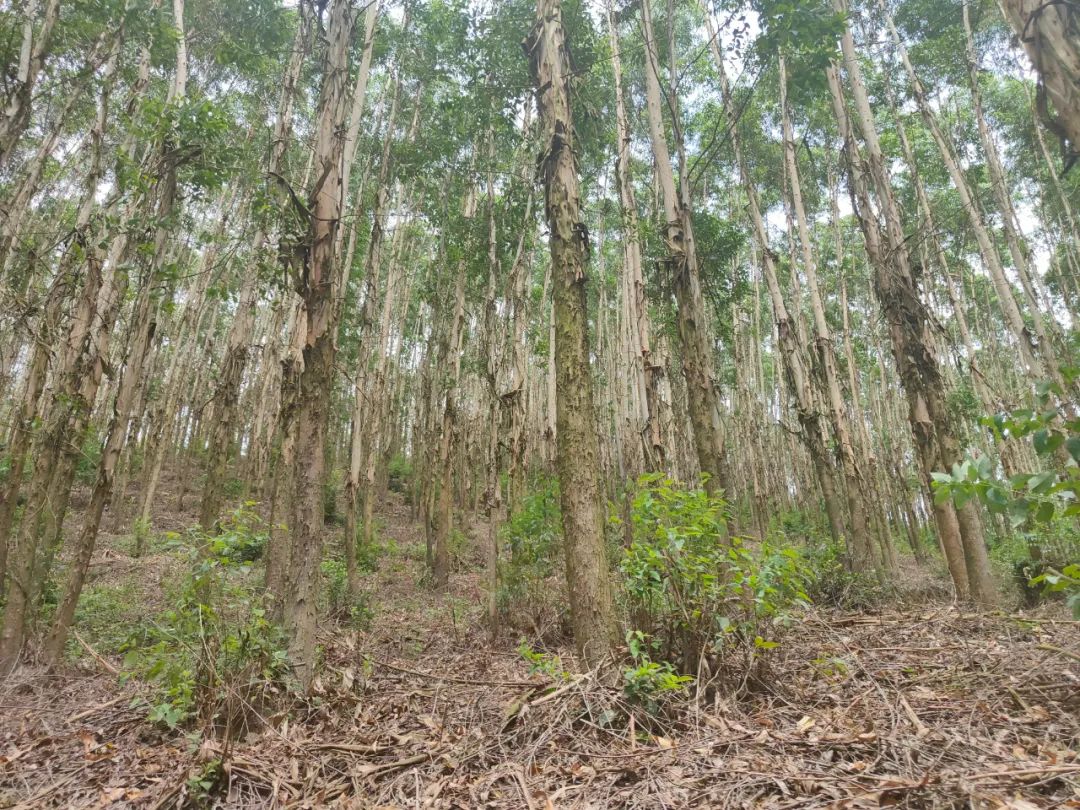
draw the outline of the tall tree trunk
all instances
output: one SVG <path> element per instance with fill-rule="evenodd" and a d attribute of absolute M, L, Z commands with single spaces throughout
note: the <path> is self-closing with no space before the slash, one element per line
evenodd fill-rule
<path fill-rule="evenodd" d="M 1079 14 L 1072 3 L 1041 0 L 999 0 L 1004 16 L 1012 27 L 1038 74 L 1038 105 L 1041 119 L 1048 130 L 1060 139 L 1064 164 L 1071 165 L 1080 150 L 1080 39 L 1076 34 Z"/>
<path fill-rule="evenodd" d="M 313 158 L 316 181 L 309 198 L 309 230 L 306 243 L 306 262 L 297 270 L 304 303 L 304 315 L 301 327 L 304 335 L 303 370 L 299 375 L 297 397 L 296 492 L 293 504 L 292 551 L 289 565 L 284 613 L 286 631 L 289 637 L 289 654 L 297 677 L 305 689 L 310 685 L 314 670 L 316 603 L 324 531 L 322 497 L 325 439 L 336 352 L 335 294 L 335 245 L 343 204 L 342 167 L 346 89 L 349 70 L 349 51 L 356 16 L 350 0 L 332 0 L 328 11 L 326 53 L 316 122 Z"/>
<path fill-rule="evenodd" d="M 141 381 L 144 363 L 149 351 L 155 328 L 154 308 L 151 295 L 151 277 L 145 280 L 132 316 L 133 327 L 136 331 L 130 346 L 122 378 L 119 385 L 95 483 L 81 530 L 74 547 L 74 556 L 63 593 L 45 648 L 45 656 L 48 663 L 53 666 L 61 659 L 68 632 L 72 622 L 96 542 L 103 512 L 112 492 L 115 472 L 123 448 L 134 399 Z"/>
<path fill-rule="evenodd" d="M 0 169 L 5 165 L 30 119 L 33 91 L 52 42 L 53 33 L 60 16 L 60 0 L 46 0 L 41 23 L 35 32 L 38 14 L 41 4 L 40 0 L 26 0 L 24 13 L 23 34 L 15 80 L 7 94 L 4 108 L 0 117 Z"/>
<path fill-rule="evenodd" d="M 580 217 L 580 191 L 573 142 L 569 56 L 562 21 L 561 0 L 537 0 L 537 20 L 525 44 L 535 85 L 543 135 L 541 159 L 545 197 L 545 214 L 549 226 L 555 318 L 555 357 L 558 466 L 571 620 L 579 653 L 590 666 L 603 660 L 615 644 L 615 616 L 605 549 L 599 474 L 599 447 L 594 427 L 593 384 L 589 367 L 588 330 L 585 279 L 590 245 Z"/>
<path fill-rule="evenodd" d="M 260 227 L 254 235 L 249 263 L 243 277 L 236 313 L 231 321 L 217 388 L 214 397 L 214 425 L 207 454 L 206 477 L 199 513 L 199 524 L 205 532 L 213 531 L 219 517 L 224 480 L 236 425 L 240 391 L 252 341 L 259 290 L 259 275 L 263 250 L 267 237 L 266 227 Z M 291 135 L 297 83 L 304 64 L 310 39 L 311 21 L 307 4 L 302 2 L 291 54 L 283 79 L 267 169 L 269 177 L 279 180 L 283 160 Z"/>
<path fill-rule="evenodd" d="M 835 435 L 839 444 L 841 465 L 844 472 L 851 530 L 852 567 L 856 571 L 867 571 L 872 564 L 872 545 L 869 533 L 866 503 L 863 497 L 865 483 L 855 455 L 849 422 L 839 380 L 832 334 L 826 319 L 824 305 L 818 283 L 817 270 L 806 213 L 803 200 L 790 112 L 787 102 L 787 80 L 785 59 L 780 55 L 780 80 L 784 155 L 790 182 L 791 200 L 794 210 L 816 334 L 816 365 L 828 401 Z"/>
<path fill-rule="evenodd" d="M 447 348 L 443 355 L 443 364 L 449 363 L 451 368 L 444 371 L 444 384 L 441 398 L 443 406 L 438 459 L 432 567 L 432 584 L 438 590 L 445 590 L 448 585 L 450 562 L 449 550 L 453 519 L 453 483 L 452 478 L 454 450 L 457 445 L 458 421 L 458 409 L 465 302 L 465 262 L 463 258 L 458 264 L 454 295 L 454 306 L 447 335 Z"/>
<path fill-rule="evenodd" d="M 747 195 L 750 218 L 763 272 L 770 297 L 779 347 L 783 360 L 786 385 L 794 401 L 797 418 L 802 429 L 800 436 L 810 454 L 825 505 L 831 533 L 835 541 L 842 542 L 846 537 L 842 509 L 836 490 L 833 465 L 827 453 L 825 427 L 818 409 L 808 367 L 808 348 L 800 337 L 799 330 L 788 311 L 778 277 L 775 255 L 769 245 L 769 240 L 757 193 L 742 153 L 728 80 L 724 68 L 717 37 L 710 20 L 708 24 L 732 144 L 743 185 Z"/>
<path fill-rule="evenodd" d="M 863 231 L 867 253 L 874 268 L 875 290 L 888 326 L 893 354 L 908 401 L 908 418 L 917 450 L 924 486 L 930 492 L 931 472 L 948 470 L 958 460 L 959 447 L 946 406 L 943 383 L 933 347 L 928 316 L 909 263 L 906 241 L 873 117 L 850 31 L 845 29 L 841 42 L 844 62 L 856 104 L 857 118 L 867 151 L 869 173 L 887 224 L 884 235 L 874 218 L 836 67 L 827 70 L 834 111 L 841 133 L 852 192 L 852 201 Z M 934 508 L 940 538 L 958 594 L 972 596 L 977 602 L 988 603 L 994 600 L 985 546 L 970 502 L 957 513 L 950 504 L 941 503 Z M 845 0 L 832 0 L 837 13 L 847 13 Z"/>
<path fill-rule="evenodd" d="M 637 207 L 630 164 L 631 131 L 622 86 L 622 68 L 619 39 L 612 7 L 612 0 L 606 0 L 606 10 L 615 84 L 617 139 L 616 171 L 622 219 L 624 292 L 627 313 L 626 326 L 635 356 L 632 361 L 631 391 L 635 408 L 631 413 L 643 422 L 635 425 L 645 452 L 646 466 L 651 470 L 664 469 L 666 465 L 666 452 L 661 428 L 659 383 L 664 371 L 653 356 L 651 344 L 651 328 L 643 270 Z"/>
<path fill-rule="evenodd" d="M 641 0 L 642 25 L 647 55 L 646 76 L 646 97 L 650 136 L 663 203 L 665 219 L 664 230 L 669 269 L 677 304 L 677 318 L 690 419 L 692 424 L 694 443 L 701 472 L 707 475 L 706 487 L 710 492 L 729 489 L 724 467 L 724 442 L 719 399 L 717 393 L 708 328 L 694 239 L 688 189 L 685 182 L 686 160 L 681 161 L 679 187 L 677 187 L 663 122 L 659 56 L 654 34 L 649 0 Z M 677 153 L 683 153 L 681 124 L 674 115 L 672 123 Z M 668 105 L 677 113 L 677 104 L 669 96 Z"/>
<path fill-rule="evenodd" d="M 898 52 L 911 84 L 914 98 L 923 119 L 933 138 L 958 194 L 976 239 L 982 261 L 993 282 L 998 301 L 1007 323 L 1019 346 L 1021 357 L 1028 369 L 1040 377 L 1062 381 L 1051 344 L 1034 340 L 1022 316 L 1011 285 L 1007 278 L 996 246 L 983 219 L 982 211 L 959 164 L 954 151 L 941 128 L 931 107 L 924 87 L 916 72 L 890 14 L 883 10 L 893 43 Z M 1032 314 L 1037 322 L 1040 317 L 1037 311 Z"/>

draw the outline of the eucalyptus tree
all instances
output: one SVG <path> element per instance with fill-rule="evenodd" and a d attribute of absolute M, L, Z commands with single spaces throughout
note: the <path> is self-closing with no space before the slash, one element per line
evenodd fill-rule
<path fill-rule="evenodd" d="M 314 672 L 316 601 L 323 541 L 322 493 L 325 445 L 336 350 L 335 317 L 337 231 L 343 207 L 342 162 L 345 145 L 344 130 L 351 44 L 357 15 L 352 0 L 332 0 L 325 15 L 326 38 L 320 94 L 314 130 L 312 185 L 306 207 L 296 206 L 304 217 L 298 220 L 305 232 L 298 233 L 303 259 L 290 268 L 303 300 L 303 314 L 299 329 L 303 337 L 303 369 L 296 382 L 297 442 L 296 495 L 292 512 L 290 562 L 286 573 L 285 626 L 290 639 L 289 651 L 297 676 L 305 687 L 310 684 Z"/>
<path fill-rule="evenodd" d="M 540 161 L 544 189 L 545 215 L 548 223 L 554 309 L 558 465 L 571 619 L 578 649 L 588 663 L 597 664 L 609 653 L 615 641 L 614 607 L 606 559 L 599 475 L 599 448 L 595 430 L 593 387 L 590 370 L 586 295 L 587 265 L 591 246 L 582 219 L 571 90 L 572 75 L 561 0 L 537 0 L 537 19 L 524 45 L 537 89 L 537 104 L 542 135 Z"/>

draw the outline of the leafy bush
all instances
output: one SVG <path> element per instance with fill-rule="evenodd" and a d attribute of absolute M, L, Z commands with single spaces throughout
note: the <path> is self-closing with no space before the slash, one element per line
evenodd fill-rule
<path fill-rule="evenodd" d="M 413 470 L 410 460 L 404 456 L 400 455 L 395 455 L 390 461 L 388 467 L 388 476 L 387 485 L 389 490 L 398 493 L 407 493 L 412 479 Z"/>
<path fill-rule="evenodd" d="M 287 672 L 286 655 L 280 630 L 266 617 L 261 594 L 248 577 L 253 550 L 265 544 L 265 537 L 257 532 L 261 525 L 254 514 L 240 508 L 225 524 L 225 531 L 211 538 L 196 530 L 170 538 L 174 547 L 189 558 L 189 570 L 170 600 L 176 605 L 134 631 L 124 644 L 126 676 L 146 680 L 154 686 L 149 719 L 173 728 L 193 721 L 231 736 L 243 734 L 256 712 L 280 686 Z"/>
<path fill-rule="evenodd" d="M 814 603 L 852 609 L 866 609 L 878 603 L 886 596 L 883 584 L 870 574 L 860 574 L 850 571 L 846 563 L 846 548 L 829 537 L 823 537 L 800 548 L 801 570 L 806 573 L 805 590 Z"/>
<path fill-rule="evenodd" d="M 542 480 L 537 489 L 524 496 L 519 507 L 501 529 L 501 543 L 510 550 L 510 557 L 501 564 L 498 604 L 504 619 L 512 626 L 530 630 L 542 639 L 555 629 L 562 630 L 566 617 L 565 587 L 557 577 L 561 572 L 562 546 L 562 524 L 557 480 Z"/>
<path fill-rule="evenodd" d="M 74 622 L 80 633 L 95 649 L 108 653 L 118 651 L 128 638 L 128 628 L 141 621 L 138 595 L 133 584 L 128 582 L 116 585 L 101 583 L 88 584 L 82 591 L 76 610 Z M 83 654 L 83 649 L 72 637 L 68 643 L 68 654 L 74 657 Z M 55 607 L 55 587 L 51 582 L 47 583 L 52 593 L 43 594 L 43 601 L 51 608 Z"/>
<path fill-rule="evenodd" d="M 322 495 L 324 523 L 328 525 L 340 525 L 344 522 L 344 518 L 339 509 L 339 500 L 343 491 L 344 483 L 344 472 L 339 469 L 334 469 L 326 477 L 323 487 Z"/>
<path fill-rule="evenodd" d="M 152 527 L 150 519 L 139 517 L 133 522 L 132 529 L 133 554 L 137 557 L 141 557 L 152 537 Z"/>
<path fill-rule="evenodd" d="M 320 569 L 324 585 L 321 591 L 326 602 L 326 612 L 333 618 L 346 621 L 351 628 L 362 631 L 369 628 L 374 618 L 374 609 L 368 592 L 361 592 L 355 599 L 350 600 L 348 592 L 347 567 L 344 560 L 327 558 L 321 562 Z"/>
<path fill-rule="evenodd" d="M 1080 621 L 1080 564 L 1066 565 L 1062 571 L 1051 570 L 1036 577 L 1032 580 L 1032 584 L 1044 586 L 1048 592 L 1065 594 L 1067 604 L 1071 611 L 1074 618 Z"/>
<path fill-rule="evenodd" d="M 1029 473 L 1018 473 L 1004 480 L 992 460 L 985 456 L 967 458 L 948 472 L 933 472 L 935 498 L 939 503 L 950 499 L 959 507 L 974 499 L 979 501 L 993 514 L 1005 516 L 1020 539 L 1006 539 L 991 551 L 992 556 L 1010 568 L 1027 603 L 1037 601 L 1039 591 L 1063 595 L 1075 611 L 1080 611 L 1080 584 L 1065 572 L 1080 567 L 1080 536 L 1076 533 L 1075 522 L 1080 515 L 1080 421 L 1055 403 L 1065 396 L 1056 382 L 1039 385 L 1038 401 L 1041 410 L 1023 409 L 986 418 L 982 422 L 1000 442 L 1029 439 L 1037 455 L 1046 460 L 1044 469 Z M 1071 381 L 1079 373 L 1073 369 L 1061 369 Z"/>
<path fill-rule="evenodd" d="M 569 680 L 571 676 L 569 672 L 565 670 L 559 656 L 541 652 L 536 650 L 526 641 L 522 640 L 518 648 L 518 653 L 529 665 L 529 675 L 542 674 L 557 680 Z"/>
<path fill-rule="evenodd" d="M 456 527 L 451 530 L 449 538 L 449 553 L 452 570 L 459 571 L 474 570 L 482 564 L 479 553 L 480 549 L 478 545 L 472 542 L 470 538 L 466 533 Z"/>
<path fill-rule="evenodd" d="M 765 543 L 756 555 L 749 552 L 739 538 L 726 538 L 726 502 L 700 489 L 690 489 L 658 474 L 642 477 L 632 508 L 634 542 L 625 550 L 621 565 L 632 630 L 640 633 L 639 640 L 646 640 L 650 660 L 670 662 L 677 673 L 696 674 L 703 656 L 722 667 L 733 650 L 751 655 L 776 645 L 762 637 L 767 624 L 779 624 L 794 607 L 807 604 L 806 581 L 798 553 L 790 549 L 775 550 Z"/>
<path fill-rule="evenodd" d="M 650 715 L 658 715 L 669 701 L 684 690 L 694 680 L 691 676 L 678 674 L 670 662 L 654 662 L 648 654 L 649 638 L 640 630 L 631 630 L 626 633 L 627 646 L 634 665 L 623 672 L 623 691 L 628 701 L 642 708 Z"/>
<path fill-rule="evenodd" d="M 76 478 L 78 482 L 87 485 L 93 484 L 96 478 L 101 456 L 102 448 L 101 438 L 95 426 L 91 425 L 84 434 L 77 460 L 76 469 Z"/>
<path fill-rule="evenodd" d="M 232 502 L 238 499 L 244 494 L 246 487 L 246 483 L 242 478 L 230 477 L 225 480 L 222 485 L 222 489 L 226 502 Z"/>

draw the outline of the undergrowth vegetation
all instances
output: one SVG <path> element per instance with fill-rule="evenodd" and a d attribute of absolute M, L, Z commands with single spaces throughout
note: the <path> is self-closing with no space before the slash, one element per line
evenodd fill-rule
<path fill-rule="evenodd" d="M 168 609 L 136 626 L 123 644 L 125 677 L 137 677 L 150 684 L 149 719 L 170 727 L 193 725 L 231 737 L 244 733 L 273 695 L 285 684 L 288 670 L 283 638 L 279 625 L 270 619 L 260 588 L 252 577 L 252 563 L 260 557 L 267 539 L 263 524 L 249 507 L 240 507 L 223 523 L 221 533 L 210 537 L 195 529 L 169 538 L 173 552 L 187 560 L 187 573 L 167 594 Z"/>
<path fill-rule="evenodd" d="M 728 534 L 729 507 L 722 498 L 657 474 L 638 480 L 626 517 L 611 516 L 610 553 L 625 626 L 627 666 L 624 672 L 624 690 L 629 700 L 649 712 L 658 711 L 694 679 L 738 681 L 762 669 L 769 650 L 776 647 L 790 621 L 820 592 L 839 602 L 852 591 L 865 598 L 865 586 L 845 571 L 842 552 L 833 544 L 821 543 L 801 548 L 785 543 L 753 542 Z M 507 622 L 544 643 L 552 640 L 551 631 L 565 625 L 565 599 L 558 579 L 562 550 L 561 520 L 557 485 L 545 480 L 522 500 L 501 531 L 508 554 L 502 568 L 498 603 Z M 524 647 L 520 651 L 533 669 L 559 666 Z M 616 540 L 630 537 L 625 547 Z"/>
<path fill-rule="evenodd" d="M 565 587 L 558 576 L 562 562 L 562 527 L 558 485 L 556 479 L 542 479 L 533 490 L 523 497 L 519 506 L 502 527 L 500 540 L 507 552 L 500 568 L 500 585 L 496 603 L 504 620 L 513 627 L 529 631 L 541 639 L 561 630 L 566 625 L 566 610 Z"/>
<path fill-rule="evenodd" d="M 683 486 L 663 476 L 653 475 L 641 478 L 632 506 L 633 540 L 619 563 L 628 620 L 635 639 L 630 651 L 638 664 L 638 683 L 647 675 L 670 688 L 679 684 L 670 678 L 676 671 L 685 675 L 708 673 L 723 677 L 742 677 L 756 658 L 778 643 L 773 639 L 796 610 L 810 603 L 806 590 L 809 574 L 796 549 L 775 548 L 766 542 L 751 550 L 742 538 L 728 536 L 726 501 L 701 489 Z"/>
<path fill-rule="evenodd" d="M 984 418 L 983 423 L 999 442 L 1029 442 L 1042 468 L 1008 475 L 984 455 L 971 455 L 948 472 L 934 474 L 935 498 L 942 502 L 950 500 L 959 506 L 975 499 L 1004 524 L 991 546 L 991 557 L 1012 576 L 1026 604 L 1033 605 L 1045 596 L 1063 596 L 1075 618 L 1080 619 L 1080 529 L 1076 526 L 1080 515 L 1080 419 L 1060 404 L 1066 395 L 1058 383 L 1046 383 L 1039 385 L 1037 409 L 1021 409 Z M 1070 383 L 1080 374 L 1076 369 L 1062 369 Z"/>

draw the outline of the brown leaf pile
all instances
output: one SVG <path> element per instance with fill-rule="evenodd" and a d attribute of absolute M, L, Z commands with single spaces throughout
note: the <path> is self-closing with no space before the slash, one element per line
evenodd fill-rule
<path fill-rule="evenodd" d="M 0 807 L 171 807 L 195 802 L 188 781 L 215 759 L 223 763 L 215 794 L 222 807 L 480 808 L 725 807 L 1080 807 L 1080 666 L 1067 654 L 1080 652 L 1076 623 L 960 614 L 949 607 L 933 613 L 866 615 L 811 614 L 771 657 L 772 682 L 762 691 L 690 701 L 651 723 L 626 703 L 609 673 L 595 673 L 562 682 L 528 675 L 521 659 L 468 631 L 454 632 L 432 596 L 421 608 L 382 618 L 382 629 L 395 618 L 411 631 L 400 636 L 326 636 L 326 667 L 313 696 L 236 743 L 191 741 L 150 728 L 142 710 L 126 708 L 136 687 L 117 691 L 109 674 L 70 673 L 55 679 L 28 673 L 5 691 L 0 740 Z"/>
<path fill-rule="evenodd" d="M 416 585 L 423 564 L 416 538 L 406 537 L 404 513 L 395 527 L 407 554 L 385 559 L 369 584 L 379 603 L 376 624 L 366 635 L 323 627 L 324 663 L 313 694 L 302 700 L 284 696 L 274 715 L 257 714 L 245 738 L 233 742 L 163 731 L 146 722 L 146 707 L 132 707 L 143 686 L 119 683 L 100 661 L 88 655 L 83 668 L 52 675 L 26 670 L 0 688 L 0 807 L 475 808 L 868 808 L 873 807 L 1080 808 L 1080 623 L 1052 618 L 965 614 L 949 603 L 875 615 L 814 611 L 787 632 L 780 647 L 765 653 L 767 668 L 735 692 L 691 694 L 654 720 L 624 701 L 618 666 L 566 680 L 530 674 L 509 631 L 492 642 L 480 628 L 483 600 L 476 574 L 455 574 L 449 594 L 435 595 Z M 570 651 L 558 649 L 566 669 L 573 669 Z M 199 780 L 210 783 L 209 797 L 200 798 Z"/>

